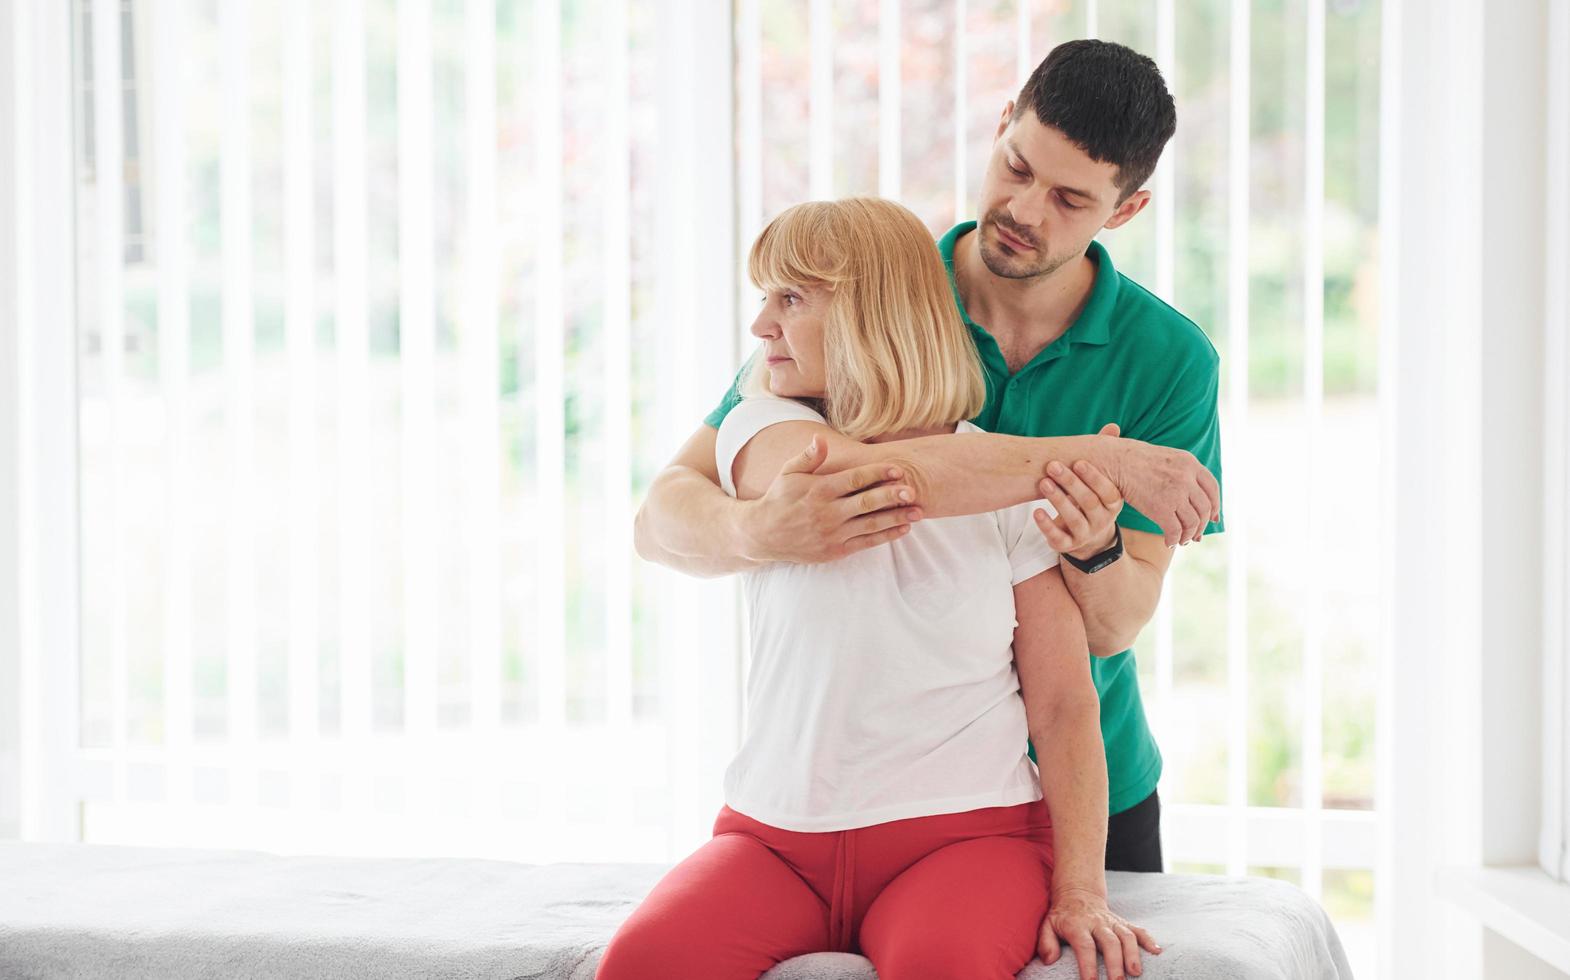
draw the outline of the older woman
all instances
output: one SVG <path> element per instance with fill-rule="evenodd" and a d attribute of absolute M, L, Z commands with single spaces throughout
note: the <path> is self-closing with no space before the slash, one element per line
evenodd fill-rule
<path fill-rule="evenodd" d="M 1017 474 L 948 492 L 922 492 L 923 517 L 891 542 L 827 564 L 769 564 L 745 574 L 752 649 L 745 741 L 725 775 L 725 799 L 711 840 L 669 872 L 617 933 L 599 965 L 598 980 L 752 980 L 781 960 L 815 951 L 858 951 L 871 959 L 882 980 L 1013 978 L 1039 948 L 1055 950 L 1048 905 L 1062 900 L 1091 905 L 1111 950 L 1137 975 L 1139 944 L 1156 949 L 1149 937 L 1106 910 L 1102 862 L 1106 825 L 1106 770 L 1083 621 L 1061 578 L 1057 556 L 1034 524 L 1050 520 L 1033 492 L 1040 461 L 1021 458 Z M 942 434 L 958 439 L 997 439 L 965 421 L 979 412 L 986 394 L 976 355 L 951 300 L 946 273 L 924 225 L 904 207 L 880 199 L 802 204 L 778 216 L 752 246 L 749 275 L 767 295 L 751 332 L 762 341 L 740 403 L 725 419 L 716 438 L 717 467 L 727 493 L 757 499 L 807 441 L 827 440 L 830 458 L 901 466 L 900 441 Z M 1040 770 L 1027 755 L 1027 737 L 1038 747 Z"/>

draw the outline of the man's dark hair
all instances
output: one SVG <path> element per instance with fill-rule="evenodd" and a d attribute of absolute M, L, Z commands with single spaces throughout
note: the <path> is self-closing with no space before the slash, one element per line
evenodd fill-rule
<path fill-rule="evenodd" d="M 1086 38 L 1058 44 L 1029 76 L 1016 101 L 1012 118 L 1017 119 L 1025 110 L 1033 110 L 1042 124 L 1058 130 L 1098 162 L 1111 163 L 1119 168 L 1115 181 L 1121 193 L 1119 203 L 1150 179 L 1164 146 L 1176 130 L 1175 104 L 1154 61 L 1124 45 Z"/>

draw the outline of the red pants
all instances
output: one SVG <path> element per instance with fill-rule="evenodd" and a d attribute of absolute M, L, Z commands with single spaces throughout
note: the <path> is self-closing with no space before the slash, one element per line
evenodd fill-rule
<path fill-rule="evenodd" d="M 808 833 L 780 830 L 723 807 L 716 821 L 712 839 L 666 874 L 616 933 L 598 966 L 595 980 L 754 980 L 784 959 L 812 952 L 858 952 L 870 958 L 881 980 L 1012 980 L 1034 955 L 1048 904 L 1052 854 L 1051 824 L 1044 800 L 1033 803 L 900 820 L 847 831 Z"/>

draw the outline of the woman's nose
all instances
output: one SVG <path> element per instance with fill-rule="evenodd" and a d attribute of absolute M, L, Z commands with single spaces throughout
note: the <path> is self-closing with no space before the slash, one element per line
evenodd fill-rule
<path fill-rule="evenodd" d="M 755 319 L 750 328 L 751 334 L 760 339 L 770 339 L 779 335 L 778 327 L 767 309 L 763 309 Z"/>

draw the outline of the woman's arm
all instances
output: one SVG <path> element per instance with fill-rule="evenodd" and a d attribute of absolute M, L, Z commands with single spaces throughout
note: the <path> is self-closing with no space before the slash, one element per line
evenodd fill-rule
<path fill-rule="evenodd" d="M 1196 538 L 1204 528 L 1205 515 L 1220 516 L 1220 494 L 1215 478 L 1188 451 L 1105 435 L 1028 437 L 989 433 L 959 433 L 867 444 L 852 440 L 821 423 L 795 420 L 774 424 L 755 434 L 737 457 L 731 472 L 741 500 L 761 498 L 784 463 L 800 453 L 814 435 L 829 441 L 827 459 L 816 471 L 819 475 L 873 463 L 891 464 L 903 470 L 903 482 L 914 482 L 914 501 L 928 517 L 979 513 L 1037 499 L 1037 485 L 1051 459 L 1068 465 L 1077 460 L 1089 462 L 1108 476 L 1126 501 L 1163 528 L 1168 546 Z"/>
<path fill-rule="evenodd" d="M 819 422 L 792 420 L 771 425 L 754 434 L 736 456 L 731 472 L 740 501 L 764 497 L 781 468 L 816 437 L 827 447 L 827 460 L 815 471 L 821 475 L 876 463 L 891 466 L 902 472 L 901 482 L 910 487 L 921 517 L 942 517 L 981 513 L 1037 499 L 1036 487 L 1048 459 L 1077 459 L 1105 455 L 1098 436 L 1035 438 L 989 433 L 957 433 L 878 443 L 860 443 Z"/>
<path fill-rule="evenodd" d="M 815 453 L 801 454 L 783 464 L 763 498 L 741 501 L 720 489 L 716 460 L 716 428 L 702 425 L 653 481 L 635 519 L 635 547 L 641 557 L 687 574 L 705 578 L 735 573 L 766 562 L 814 563 L 835 560 L 893 539 L 908 530 L 913 509 L 899 505 L 902 471 L 874 464 L 818 474 L 825 460 L 821 444 Z"/>
<path fill-rule="evenodd" d="M 1014 652 L 1031 738 L 1036 748 L 1041 784 L 1054 829 L 1054 861 L 1048 922 L 1041 932 L 1040 951 L 1045 963 L 1055 962 L 1061 951 L 1059 937 L 1073 947 L 1082 978 L 1095 978 L 1098 948 L 1112 977 L 1140 971 L 1140 947 L 1159 953 L 1159 948 L 1144 930 L 1129 924 L 1108 909 L 1104 870 L 1108 808 L 1107 770 L 1099 719 L 1099 701 L 1090 673 L 1084 621 L 1056 566 L 1015 586 L 1016 620 Z"/>

